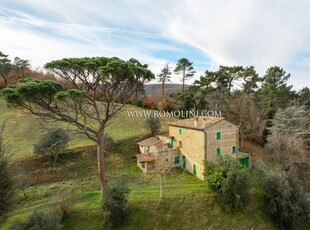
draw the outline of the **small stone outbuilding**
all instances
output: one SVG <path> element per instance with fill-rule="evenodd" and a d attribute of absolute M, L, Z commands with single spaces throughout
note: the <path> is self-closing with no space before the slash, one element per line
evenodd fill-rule
<path fill-rule="evenodd" d="M 161 161 L 162 164 L 167 164 L 171 165 L 171 164 L 178 155 L 179 157 L 179 152 L 177 148 L 171 148 L 170 144 L 173 137 L 172 137 L 168 135 L 156 135 L 158 136 L 151 137 L 139 142 L 138 142 L 140 154 L 136 154 L 138 167 L 145 173 L 152 172 L 155 170 L 155 161 Z"/>

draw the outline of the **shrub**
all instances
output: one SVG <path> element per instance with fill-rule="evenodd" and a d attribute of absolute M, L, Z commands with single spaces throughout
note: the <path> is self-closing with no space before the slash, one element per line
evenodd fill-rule
<path fill-rule="evenodd" d="M 250 181 L 248 177 L 247 171 L 243 170 L 237 160 L 230 157 L 219 157 L 215 163 L 211 162 L 207 162 L 206 165 L 205 177 L 209 188 L 217 194 L 217 199 L 226 209 L 230 210 L 239 208 L 243 207 L 247 204 L 249 196 L 250 185 Z"/>
<path fill-rule="evenodd" d="M 35 210 L 28 220 L 24 222 L 16 222 L 9 228 L 12 230 L 57 230 L 62 229 L 61 220 L 59 217 L 49 215 L 39 210 Z"/>
<path fill-rule="evenodd" d="M 137 100 L 133 100 L 132 103 L 134 105 L 140 107 L 145 108 L 145 106 L 142 100 L 136 99 Z"/>
<path fill-rule="evenodd" d="M 151 97 L 147 97 L 143 99 L 143 103 L 145 106 L 145 108 L 151 109 L 154 103 L 153 99 Z"/>
<path fill-rule="evenodd" d="M 175 106 L 174 105 L 172 101 L 171 103 L 171 101 L 164 98 L 165 99 L 161 99 L 163 100 L 159 101 L 158 105 L 158 109 L 161 111 L 169 111 L 169 112 L 173 110 L 174 110 Z"/>
<path fill-rule="evenodd" d="M 153 136 L 156 134 L 158 134 L 160 130 L 161 126 L 161 125 L 159 117 L 157 117 L 153 116 L 155 117 L 148 117 L 145 121 L 145 128 L 150 131 Z"/>
<path fill-rule="evenodd" d="M 10 171 L 9 160 L 9 156 L 5 149 L 3 137 L 3 132 L 4 126 L 0 126 L 0 222 L 4 219 L 5 215 L 9 212 L 13 204 L 13 190 L 14 192 L 12 176 Z"/>
<path fill-rule="evenodd" d="M 155 104 L 153 104 L 151 108 L 153 110 L 158 110 L 158 106 Z"/>
<path fill-rule="evenodd" d="M 56 163 L 60 152 L 64 151 L 69 141 L 69 136 L 67 131 L 63 129 L 50 129 L 41 137 L 37 144 L 34 145 L 34 153 L 37 155 L 48 156 L 46 155 L 51 156 L 51 159 Z"/>
<path fill-rule="evenodd" d="M 217 192 L 220 190 L 223 180 L 227 178 L 227 174 L 230 168 L 240 168 L 240 166 L 238 162 L 230 157 L 224 157 L 226 156 L 222 157 L 218 157 L 216 161 L 217 162 L 206 162 L 205 167 L 205 178 L 208 184 L 208 186 L 212 191 Z"/>
<path fill-rule="evenodd" d="M 300 182 L 296 176 L 290 173 L 282 172 L 274 172 L 267 176 L 267 177 L 263 184 L 263 195 L 264 199 L 265 211 L 270 218 L 279 225 L 280 229 L 310 229 L 310 201 Z"/>
<path fill-rule="evenodd" d="M 114 149 L 116 145 L 114 140 L 110 135 L 106 133 L 104 136 L 105 147 L 108 149 Z"/>
<path fill-rule="evenodd" d="M 216 192 L 220 189 L 223 179 L 224 181 L 225 168 L 222 166 L 217 165 L 211 162 L 208 162 L 206 165 L 206 174 L 205 172 L 206 177 L 205 178 L 208 184 L 208 186 L 212 191 Z"/>
<path fill-rule="evenodd" d="M 73 206 L 72 202 L 68 200 L 68 199 L 61 195 L 59 195 L 59 201 L 58 199 L 57 204 L 53 210 L 52 213 L 60 217 L 61 221 L 62 222 L 63 222 L 65 218 L 69 217 L 73 211 Z"/>
<path fill-rule="evenodd" d="M 222 181 L 221 187 L 220 191 L 218 195 L 218 199 L 223 205 L 227 210 L 238 209 L 246 206 L 249 200 L 249 191 L 251 186 L 250 181 L 250 179 L 247 172 L 243 170 L 239 170 L 235 168 L 231 167 L 233 168 L 230 168 L 227 174 L 227 178 Z"/>
<path fill-rule="evenodd" d="M 124 182 L 117 182 L 114 186 L 110 187 L 107 192 L 107 196 L 103 205 L 104 216 L 106 223 L 111 223 L 112 227 L 116 227 L 120 226 L 126 222 L 129 216 L 129 211 L 127 205 L 128 201 L 127 198 L 129 191 L 128 187 L 127 186 Z"/>

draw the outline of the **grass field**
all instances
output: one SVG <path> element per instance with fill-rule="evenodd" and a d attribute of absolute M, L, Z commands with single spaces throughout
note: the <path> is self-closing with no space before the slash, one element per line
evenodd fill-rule
<path fill-rule="evenodd" d="M 157 178 L 151 175 L 144 175 L 136 165 L 134 157 L 138 150 L 136 143 L 137 139 L 147 135 L 147 131 L 143 127 L 143 119 L 131 118 L 124 111 L 113 119 L 112 124 L 107 128 L 107 132 L 117 143 L 116 148 L 107 152 L 107 177 L 110 184 L 119 179 L 125 180 L 130 187 L 129 202 L 131 213 L 129 221 L 122 229 L 253 229 L 276 229 L 263 213 L 261 206 L 261 191 L 258 181 L 258 177 L 255 171 L 251 172 L 253 185 L 250 204 L 245 210 L 232 212 L 224 212 L 214 198 L 214 194 L 208 190 L 206 184 L 190 174 L 179 169 L 166 176 L 164 180 L 164 199 L 160 201 L 159 196 L 159 184 Z M 72 206 L 73 212 L 64 222 L 65 229 L 106 229 L 103 223 L 99 204 L 100 196 L 100 189 L 96 164 L 96 146 L 84 136 L 73 132 L 74 128 L 61 123 L 48 124 L 47 127 L 63 127 L 71 131 L 71 140 L 68 152 L 62 155 L 57 165 L 52 165 L 33 156 L 32 147 L 44 131 L 38 118 L 18 111 L 7 109 L 4 102 L 0 97 L 0 122 L 6 120 L 7 124 L 5 135 L 9 147 L 14 154 L 13 159 L 17 176 L 24 184 L 25 190 L 16 192 L 16 206 L 0 229 L 7 229 L 14 221 L 26 219 L 34 209 L 39 208 L 51 212 L 63 196 Z M 162 133 L 167 131 L 167 119 L 162 119 Z M 125 109 L 138 109 L 128 105 Z"/>

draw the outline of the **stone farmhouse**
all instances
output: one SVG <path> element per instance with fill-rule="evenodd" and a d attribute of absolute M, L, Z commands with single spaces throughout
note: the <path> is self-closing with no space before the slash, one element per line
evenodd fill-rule
<path fill-rule="evenodd" d="M 203 180 L 204 178 L 204 162 L 209 161 L 214 161 L 218 155 L 229 155 L 235 158 L 238 158 L 242 166 L 246 168 L 251 168 L 251 155 L 239 151 L 239 130 L 237 126 L 227 121 L 223 118 L 195 117 L 169 123 L 169 135 L 158 135 L 155 137 L 151 137 L 142 141 L 138 142 L 140 153 L 136 155 L 137 157 L 137 164 L 145 174 L 146 173 L 154 171 L 156 161 L 166 162 L 172 164 L 176 167 L 181 167 Z"/>

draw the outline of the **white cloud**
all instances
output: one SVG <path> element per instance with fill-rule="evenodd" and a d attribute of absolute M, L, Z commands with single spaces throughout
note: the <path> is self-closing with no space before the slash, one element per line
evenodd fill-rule
<path fill-rule="evenodd" d="M 310 1 L 271 1 L 265 0 L 247 1 L 239 0 L 235 1 L 197 0 L 194 5 L 192 1 L 187 0 L 184 5 L 179 11 L 179 16 L 174 19 L 170 24 L 169 29 L 165 31 L 175 39 L 185 42 L 202 50 L 208 54 L 213 62 L 213 66 L 224 65 L 254 65 L 262 75 L 267 68 L 274 65 L 278 65 L 284 68 L 290 64 L 294 56 L 306 51 L 310 52 L 310 23 L 308 11 L 310 5 Z M 290 69 L 292 72 L 292 78 L 291 82 L 300 86 L 300 81 L 310 84 L 309 77 L 299 74 L 301 68 L 307 73 L 310 72 L 308 64 L 299 65 L 300 70 Z"/>
<path fill-rule="evenodd" d="M 65 0 L 60 2 L 55 0 L 44 1 L 20 0 L 4 0 L 0 5 L 1 12 L 9 12 L 9 19 L 0 18 L 0 29 L 2 33 L 0 39 L 1 51 L 8 53 L 12 56 L 18 56 L 31 59 L 35 66 L 42 65 L 48 61 L 59 58 L 77 56 L 118 56 L 125 59 L 134 57 L 150 65 L 154 73 L 158 73 L 166 61 L 173 61 L 154 57 L 154 51 L 160 51 L 177 50 L 181 47 L 163 43 L 160 39 L 167 37 L 179 42 L 183 42 L 197 48 L 205 53 L 212 61 L 212 68 L 216 69 L 218 65 L 254 65 L 261 75 L 267 68 L 274 65 L 280 66 L 293 75 L 290 81 L 297 88 L 310 84 L 309 77 L 310 73 L 309 58 L 301 60 L 295 58 L 304 53 L 310 54 L 310 21 L 308 11 L 310 7 L 310 2 L 306 0 L 299 0 L 295 1 L 285 0 L 280 1 L 258 0 L 247 1 L 241 0 L 198 0 L 194 1 L 188 0 L 179 1 L 109 0 L 101 1 L 97 0 L 83 1 Z M 50 30 L 52 37 L 38 32 L 33 28 L 44 28 Z M 196 79 L 202 74 L 201 70 L 196 75 Z M 174 81 L 179 82 L 178 76 L 174 76 Z M 207 58 L 200 63 L 208 63 Z M 23 7 L 15 9 L 16 4 Z"/>

